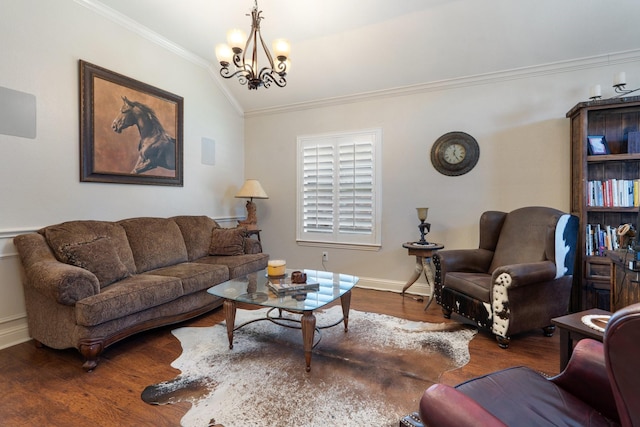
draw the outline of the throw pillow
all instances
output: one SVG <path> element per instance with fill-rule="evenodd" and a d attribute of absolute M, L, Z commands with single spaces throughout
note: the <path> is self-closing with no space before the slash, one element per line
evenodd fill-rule
<path fill-rule="evenodd" d="M 212 232 L 212 236 L 209 251 L 209 255 L 224 255 L 228 256 L 237 255 L 244 255 L 244 240 L 246 236 L 246 229 L 241 227 L 236 228 L 215 228 Z"/>
<path fill-rule="evenodd" d="M 96 240 L 82 243 L 71 244 L 63 247 L 62 250 L 69 264 L 86 269 L 91 272 L 97 277 L 101 288 L 113 283 L 128 276 L 129 274 L 127 268 L 121 261 L 114 246 L 108 237 L 101 237 Z"/>

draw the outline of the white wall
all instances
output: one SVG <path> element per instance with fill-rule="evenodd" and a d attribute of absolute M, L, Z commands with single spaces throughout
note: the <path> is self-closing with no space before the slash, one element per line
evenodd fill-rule
<path fill-rule="evenodd" d="M 243 202 L 232 197 L 244 180 L 244 120 L 219 89 L 206 67 L 160 46 L 70 0 L 43 1 L 33 0 L 9 0 L 1 2 L 0 15 L 0 86 L 36 95 L 37 137 L 32 139 L 0 135 L 0 348 L 27 338 L 26 322 L 18 260 L 12 241 L 14 235 L 66 220 L 79 219 L 115 220 L 135 216 L 168 216 L 180 214 L 202 214 L 217 218 L 233 218 L 244 214 Z M 79 88 L 78 59 L 84 60 L 183 97 L 184 101 L 184 187 L 79 183 Z M 202 137 L 214 139 L 216 146 L 216 162 L 214 166 L 203 165 L 200 158 Z"/>
<path fill-rule="evenodd" d="M 509 211 L 527 205 L 544 205 L 567 211 L 570 206 L 570 171 L 569 122 L 565 115 L 576 103 L 587 100 L 589 87 L 597 83 L 603 84 L 603 96 L 613 96 L 609 87 L 614 72 L 626 70 L 628 76 L 634 76 L 635 88 L 640 82 L 640 52 L 636 52 L 634 58 L 624 55 L 626 63 L 603 65 L 600 58 L 585 62 L 579 61 L 452 82 L 402 95 L 339 103 L 315 108 L 280 109 L 248 115 L 246 122 L 246 175 L 260 180 L 270 199 L 257 201 L 264 248 L 273 257 L 286 259 L 289 266 L 321 269 L 321 252 L 327 248 L 298 246 L 295 241 L 296 217 L 296 137 L 300 135 L 381 127 L 383 131 L 383 247 L 376 252 L 330 248 L 326 269 L 359 275 L 364 286 L 400 290 L 413 271 L 415 258 L 408 256 L 401 243 L 419 239 L 415 207 L 425 206 L 430 208 L 427 222 L 432 223 L 428 240 L 443 243 L 447 249 L 478 246 L 478 218 L 485 209 Z M 450 131 L 464 131 L 475 137 L 480 147 L 480 158 L 476 167 L 466 175 L 452 178 L 439 174 L 430 163 L 430 148 L 437 138 Z M 411 291 L 428 290 L 422 278 Z"/>

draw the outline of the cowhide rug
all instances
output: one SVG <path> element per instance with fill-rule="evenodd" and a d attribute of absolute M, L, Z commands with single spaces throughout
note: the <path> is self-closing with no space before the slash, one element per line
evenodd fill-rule
<path fill-rule="evenodd" d="M 423 391 L 438 380 L 442 372 L 464 366 L 469 360 L 468 343 L 476 333 L 475 329 L 455 323 L 441 324 L 408 321 L 390 316 L 350 310 L 349 329 L 345 334 L 343 323 L 322 331 L 322 339 L 313 351 L 310 373 L 305 372 L 304 355 L 300 330 L 278 326 L 268 321 L 254 322 L 236 331 L 234 335 L 234 348 L 229 350 L 225 323 L 207 327 L 186 327 L 171 331 L 181 342 L 184 353 L 170 365 L 183 372 L 174 379 L 149 386 L 142 392 L 142 399 L 151 405 L 189 401 L 193 406 L 180 421 L 183 426 L 203 427 L 208 426 L 396 426 L 401 417 L 416 410 Z M 342 318 L 341 307 L 336 306 L 316 313 L 318 326 L 330 324 Z M 237 311 L 236 325 L 266 315 L 266 309 Z M 300 315 L 286 314 L 294 319 Z"/>

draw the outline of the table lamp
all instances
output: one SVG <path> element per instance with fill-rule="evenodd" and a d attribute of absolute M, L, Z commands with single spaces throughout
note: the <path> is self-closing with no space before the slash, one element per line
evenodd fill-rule
<path fill-rule="evenodd" d="M 418 226 L 421 234 L 421 239 L 416 243 L 426 245 L 429 243 L 425 240 L 425 236 L 430 230 L 430 224 L 425 222 L 427 218 L 428 212 L 428 208 L 416 208 L 417 212 L 418 218 L 421 222 Z M 426 233 L 425 231 L 426 228 Z"/>
<path fill-rule="evenodd" d="M 247 179 L 240 190 L 235 196 L 237 198 L 247 198 L 249 199 L 246 204 L 247 215 L 246 220 L 238 221 L 238 225 L 245 227 L 250 230 L 254 230 L 258 229 L 257 223 L 256 206 L 252 198 L 261 199 L 268 199 L 268 196 L 257 179 Z"/>

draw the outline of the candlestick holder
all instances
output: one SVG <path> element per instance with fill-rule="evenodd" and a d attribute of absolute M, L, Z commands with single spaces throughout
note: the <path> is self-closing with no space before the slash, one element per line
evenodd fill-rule
<path fill-rule="evenodd" d="M 417 212 L 418 218 L 421 222 L 418 226 L 421 234 L 421 239 L 416 243 L 426 245 L 429 243 L 425 240 L 425 236 L 430 230 L 430 223 L 425 223 L 428 213 L 428 208 L 416 208 Z"/>

